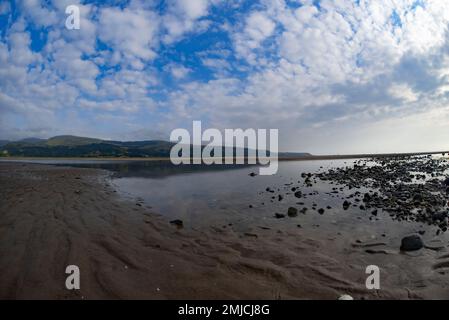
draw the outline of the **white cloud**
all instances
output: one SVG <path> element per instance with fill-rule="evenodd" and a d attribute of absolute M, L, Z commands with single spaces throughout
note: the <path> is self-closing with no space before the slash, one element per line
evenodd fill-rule
<path fill-rule="evenodd" d="M 175 79 L 183 79 L 188 76 L 188 75 L 192 70 L 188 68 L 178 64 L 169 64 L 171 65 L 167 65 L 165 69 L 166 71 L 170 72 Z"/>
<path fill-rule="evenodd" d="M 53 25 L 58 23 L 58 15 L 53 11 L 45 6 L 41 5 L 42 1 L 36 0 L 24 0 L 19 3 L 23 9 L 25 16 L 29 17 L 35 24 L 46 27 Z"/>
<path fill-rule="evenodd" d="M 208 11 L 208 7 L 209 5 L 208 0 L 197 0 L 193 1 L 189 0 L 176 0 L 174 5 L 178 11 L 180 13 L 192 20 L 194 20 L 206 15 Z"/>
<path fill-rule="evenodd" d="M 178 40 L 187 33 L 194 32 L 200 33 L 205 31 L 209 26 L 210 22 L 206 20 L 201 20 L 201 18 L 207 15 L 210 3 L 210 0 L 198 0 L 194 1 L 186 0 L 173 0 L 168 2 L 169 11 L 162 18 L 162 22 L 163 28 L 167 31 L 162 40 L 166 43 L 172 43 Z"/>
<path fill-rule="evenodd" d="M 118 8 L 105 8 L 100 11 L 99 26 L 99 38 L 103 41 L 110 45 L 126 59 L 132 63 L 135 58 L 145 61 L 155 58 L 156 54 L 154 49 L 157 44 L 158 17 L 153 12 L 144 10 L 131 10 L 126 8 L 122 10 Z"/>
<path fill-rule="evenodd" d="M 389 93 L 395 98 L 397 98 L 402 100 L 406 102 L 413 102 L 417 101 L 419 97 L 418 96 L 412 89 L 405 84 L 392 84 L 388 90 Z"/>
<path fill-rule="evenodd" d="M 265 13 L 258 11 L 251 13 L 246 20 L 244 29 L 242 33 L 237 33 L 235 37 L 235 43 L 236 51 L 239 56 L 244 57 L 251 63 L 255 63 L 255 57 L 252 53 L 252 51 L 260 47 L 264 40 L 271 36 L 274 32 L 276 25 Z"/>
<path fill-rule="evenodd" d="M 10 4 L 9 2 L 2 2 L 4 3 L 0 3 L 0 15 L 4 15 L 9 13 L 11 9 Z"/>
<path fill-rule="evenodd" d="M 449 2 L 434 0 L 418 2 L 410 0 L 362 1 L 322 1 L 318 9 L 312 0 L 302 1 L 301 7 L 291 7 L 284 0 L 267 1 L 252 5 L 246 13 L 239 12 L 239 1 L 224 4 L 217 1 L 169 1 L 162 12 L 151 2 L 132 0 L 124 7 L 80 5 L 82 17 L 80 32 L 72 32 L 63 28 L 66 0 L 49 2 L 27 1 L 22 2 L 23 14 L 6 33 L 0 44 L 0 108 L 2 119 L 9 119 L 8 130 L 24 126 L 23 134 L 34 132 L 48 133 L 67 129 L 57 116 L 62 110 L 73 117 L 81 130 L 108 136 L 113 134 L 110 128 L 95 128 L 96 121 L 109 121 L 111 127 L 120 127 L 120 135 L 149 132 L 146 128 L 151 121 L 152 131 L 160 134 L 172 126 L 188 126 L 190 120 L 200 118 L 219 128 L 231 127 L 280 128 L 283 149 L 317 152 L 354 152 L 393 151 L 395 147 L 410 150 L 425 148 L 425 131 L 438 119 L 435 139 L 426 138 L 441 144 L 445 137 L 443 122 L 449 120 L 449 71 L 447 26 L 449 22 Z M 190 37 L 202 32 L 211 32 L 211 45 L 200 53 L 186 50 L 177 56 L 174 47 L 179 40 L 188 43 Z M 26 30 L 29 21 L 48 30 L 48 43 L 41 52 L 31 51 L 31 34 Z M 214 21 L 218 9 L 210 16 L 212 5 L 225 5 L 236 10 L 232 20 Z M 167 72 L 176 86 L 166 88 L 159 72 Z M 197 78 L 196 68 L 204 68 L 213 73 L 212 77 Z M 216 37 L 219 32 L 229 32 L 230 44 L 224 36 Z M 106 45 L 99 51 L 97 39 Z M 153 94 L 167 99 L 152 99 Z M 83 120 L 81 114 L 92 116 Z"/>

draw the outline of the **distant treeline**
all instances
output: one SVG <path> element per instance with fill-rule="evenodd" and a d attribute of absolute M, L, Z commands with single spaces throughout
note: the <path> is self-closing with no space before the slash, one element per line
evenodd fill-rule
<path fill-rule="evenodd" d="M 138 141 L 125 142 L 117 141 L 112 141 L 72 136 L 58 136 L 48 139 L 42 139 L 30 138 L 13 142 L 1 141 L 0 146 L 0 156 L 5 157 L 124 157 L 139 158 L 143 157 L 166 158 L 170 157 L 170 151 L 174 143 L 160 140 Z M 286 153 L 283 155 L 293 156 L 297 157 L 311 155 L 306 153 Z M 243 152 L 244 156 L 248 157 L 248 149 L 244 148 Z M 225 156 L 225 153 L 228 148 L 222 148 L 222 155 Z M 234 156 L 236 153 L 236 148 L 233 149 Z M 190 147 L 192 155 L 192 145 Z"/>

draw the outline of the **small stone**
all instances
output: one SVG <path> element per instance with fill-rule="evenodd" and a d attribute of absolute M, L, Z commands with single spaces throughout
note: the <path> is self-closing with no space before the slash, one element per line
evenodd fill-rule
<path fill-rule="evenodd" d="M 341 295 L 338 299 L 339 300 L 354 300 L 353 297 L 349 296 L 351 295 L 343 294 L 345 295 Z"/>
<path fill-rule="evenodd" d="M 279 219 L 284 218 L 285 218 L 285 215 L 284 214 L 276 213 L 275 214 L 275 218 Z"/>
<path fill-rule="evenodd" d="M 182 228 L 183 226 L 183 221 L 179 219 L 175 219 L 175 220 L 170 221 L 170 223 L 178 227 L 178 228 Z"/>
<path fill-rule="evenodd" d="M 245 236 L 249 237 L 258 238 L 257 234 L 251 233 L 244 233 Z"/>
<path fill-rule="evenodd" d="M 424 245 L 422 240 L 420 236 L 418 235 L 412 235 L 410 236 L 404 237 L 401 242 L 401 245 L 400 250 L 403 251 L 415 251 L 420 249 L 423 248 Z"/>
<path fill-rule="evenodd" d="M 289 207 L 288 210 L 288 216 L 291 217 L 296 217 L 298 213 L 298 210 L 297 209 L 293 207 Z"/>
<path fill-rule="evenodd" d="M 444 181 L 443 183 L 445 186 L 449 186 L 449 177 L 447 177 Z"/>

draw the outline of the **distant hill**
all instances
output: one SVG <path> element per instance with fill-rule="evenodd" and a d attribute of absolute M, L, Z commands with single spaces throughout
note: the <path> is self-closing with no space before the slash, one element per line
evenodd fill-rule
<path fill-rule="evenodd" d="M 0 147 L 9 143 L 11 141 L 7 140 L 0 140 Z"/>
<path fill-rule="evenodd" d="M 33 144 L 42 143 L 46 141 L 45 139 L 36 138 L 30 137 L 32 138 L 27 138 L 20 140 L 19 141 L 19 142 L 24 143 Z"/>
<path fill-rule="evenodd" d="M 279 158 L 286 159 L 290 159 L 290 158 L 294 159 L 295 158 L 306 157 L 310 157 L 313 155 L 309 153 L 289 152 L 281 152 L 278 154 Z"/>
<path fill-rule="evenodd" d="M 173 143 L 164 141 L 139 141 L 131 142 L 109 141 L 92 138 L 65 135 L 44 139 L 29 138 L 13 142 L 4 141 L 6 142 L 0 146 L 0 156 L 35 157 L 168 157 Z"/>
<path fill-rule="evenodd" d="M 92 144 L 101 143 L 102 141 L 103 140 L 92 138 L 82 137 L 67 135 L 60 135 L 62 136 L 57 136 L 50 138 L 49 139 L 45 141 L 45 144 L 49 146 L 79 146 Z"/>
<path fill-rule="evenodd" d="M 129 141 L 125 142 L 104 140 L 92 138 L 67 135 L 63 135 L 47 139 L 29 138 L 13 142 L 8 141 L 0 142 L 0 156 L 6 157 L 10 156 L 23 157 L 134 157 L 138 158 L 145 157 L 168 158 L 170 155 L 170 151 L 174 143 L 160 140 L 136 141 Z M 284 154 L 290 157 L 298 157 L 311 155 L 306 153 L 279 153 L 279 157 L 283 157 Z M 244 149 L 245 156 L 248 150 Z"/>

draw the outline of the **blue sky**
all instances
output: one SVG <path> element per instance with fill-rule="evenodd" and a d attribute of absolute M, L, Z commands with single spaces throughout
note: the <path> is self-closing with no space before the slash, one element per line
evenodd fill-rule
<path fill-rule="evenodd" d="M 319 153 L 383 152 L 448 149 L 449 133 L 448 77 L 449 71 L 447 27 L 449 22 L 449 2 L 436 0 L 394 0 L 376 1 L 360 0 L 248 1 L 238 0 L 106 1 L 0 0 L 0 139 L 14 139 L 71 134 L 121 140 L 168 139 L 173 128 L 190 128 L 193 120 L 203 120 L 203 127 L 226 128 L 279 128 L 281 149 Z M 65 29 L 65 7 L 76 4 L 81 10 L 80 30 Z"/>

